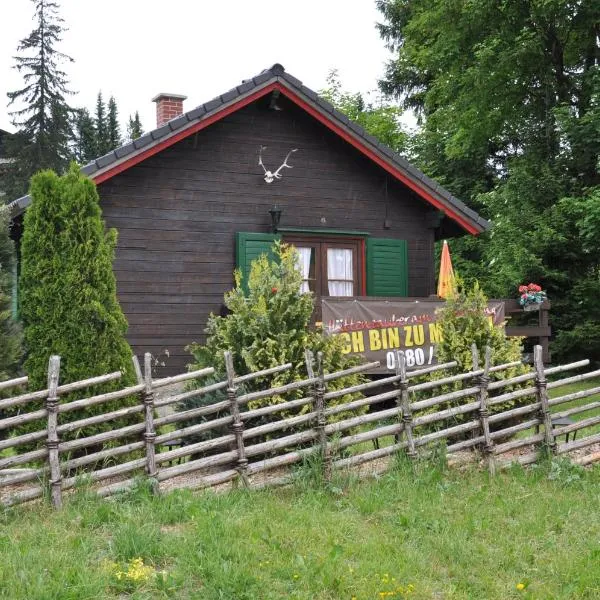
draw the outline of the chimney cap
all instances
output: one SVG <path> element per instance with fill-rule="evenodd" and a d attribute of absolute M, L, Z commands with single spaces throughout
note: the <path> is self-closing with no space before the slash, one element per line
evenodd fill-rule
<path fill-rule="evenodd" d="M 163 99 L 169 98 L 172 99 L 178 100 L 182 100 L 182 101 L 187 99 L 187 96 L 178 94 L 166 93 L 159 93 L 154 97 L 152 98 L 152 102 L 157 102 Z"/>

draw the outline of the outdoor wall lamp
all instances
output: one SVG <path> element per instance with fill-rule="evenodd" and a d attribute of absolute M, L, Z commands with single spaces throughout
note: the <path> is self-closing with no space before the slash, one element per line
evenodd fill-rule
<path fill-rule="evenodd" d="M 273 233 L 277 233 L 277 231 L 282 213 L 282 209 L 277 205 L 273 205 L 269 211 L 271 218 L 271 228 Z"/>

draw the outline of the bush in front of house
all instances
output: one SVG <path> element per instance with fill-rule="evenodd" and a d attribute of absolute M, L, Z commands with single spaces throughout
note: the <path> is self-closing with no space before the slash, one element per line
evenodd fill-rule
<path fill-rule="evenodd" d="M 17 375 L 22 354 L 20 329 L 12 314 L 11 298 L 13 279 L 13 271 L 15 258 L 14 251 L 14 245 L 9 234 L 9 212 L 7 206 L 0 206 L 0 381 L 12 378 Z"/>
<path fill-rule="evenodd" d="M 297 251 L 291 246 L 275 242 L 273 249 L 274 261 L 264 255 L 252 262 L 246 292 L 240 271 L 235 271 L 235 288 L 225 294 L 224 303 L 229 312 L 227 316 L 210 315 L 207 327 L 206 345 L 192 344 L 189 348 L 194 358 L 191 370 L 213 365 L 216 371 L 216 379 L 225 379 L 224 351 L 232 351 L 235 373 L 240 375 L 263 370 L 287 363 L 293 364 L 290 369 L 274 375 L 244 382 L 244 391 L 251 391 L 284 385 L 307 378 L 304 349 L 310 349 L 316 354 L 322 351 L 324 373 L 331 373 L 358 364 L 358 360 L 343 354 L 340 340 L 323 334 L 322 330 L 310 327 L 314 301 L 311 293 L 301 293 L 302 276 L 296 267 Z M 249 409 L 310 395 L 308 387 L 295 392 L 250 402 Z M 335 390 L 354 385 L 365 379 L 360 375 L 351 375 L 327 383 L 327 390 Z M 213 395 L 187 401 L 183 409 L 216 401 Z M 313 410 L 308 404 L 296 412 L 301 413 Z M 350 399 L 348 395 L 336 400 L 345 403 Z"/>
<path fill-rule="evenodd" d="M 60 385 L 120 370 L 123 374 L 120 380 L 76 392 L 79 397 L 120 389 L 135 382 L 130 348 L 125 338 L 127 323 L 117 299 L 115 276 L 112 269 L 117 234 L 115 230 L 105 230 L 95 184 L 73 164 L 65 175 L 59 176 L 52 171 L 43 171 L 32 177 L 30 191 L 32 202 L 25 215 L 21 252 L 20 305 L 26 348 L 25 372 L 29 377 L 29 390 L 46 388 L 48 360 L 53 353 L 61 356 Z M 61 414 L 58 422 L 71 421 L 95 414 L 101 414 L 136 402 L 134 397 L 97 405 L 88 409 Z M 121 424 L 114 421 L 85 429 L 85 435 L 116 427 Z"/>
<path fill-rule="evenodd" d="M 486 346 L 490 346 L 492 354 L 492 366 L 522 360 L 522 338 L 506 336 L 504 326 L 495 326 L 487 313 L 488 299 L 476 282 L 471 289 L 459 285 L 457 290 L 446 302 L 443 308 L 437 310 L 438 320 L 442 334 L 442 340 L 437 348 L 437 356 L 440 363 L 454 360 L 458 361 L 458 371 L 463 373 L 472 370 L 472 344 L 475 343 L 479 352 L 481 367 L 483 363 Z M 524 364 L 492 375 L 495 379 L 511 377 L 528 371 Z"/>
<path fill-rule="evenodd" d="M 486 345 L 491 347 L 491 366 L 522 361 L 522 338 L 506 336 L 504 326 L 495 326 L 487 313 L 488 299 L 477 283 L 470 288 L 466 288 L 459 283 L 455 292 L 437 312 L 438 321 L 441 331 L 441 340 L 436 350 L 438 363 L 457 361 L 456 373 L 465 373 L 472 370 L 472 343 L 476 344 L 479 354 L 479 368 L 483 369 Z M 489 374 L 491 380 L 507 379 L 528 372 L 530 368 L 522 364 Z M 472 386 L 473 380 L 465 380 L 436 388 L 435 393 L 428 392 L 428 397 Z M 437 405 L 425 412 L 435 412 L 461 404 L 472 402 L 475 398 L 471 396 L 454 402 Z M 494 405 L 490 407 L 491 412 L 501 412 L 509 409 L 517 404 L 518 400 Z M 477 418 L 477 414 L 473 412 L 467 414 L 455 416 L 453 425 Z M 510 386 L 497 391 L 494 395 L 500 394 L 531 385 L 531 381 L 524 384 Z M 447 376 L 447 372 L 439 371 L 426 376 L 431 379 L 441 379 Z M 498 424 L 497 429 L 508 427 L 511 423 L 505 421 Z"/>

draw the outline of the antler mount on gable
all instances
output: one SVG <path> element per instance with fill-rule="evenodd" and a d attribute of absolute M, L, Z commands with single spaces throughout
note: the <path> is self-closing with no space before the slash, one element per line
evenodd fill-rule
<path fill-rule="evenodd" d="M 287 162 L 291 155 L 297 151 L 297 148 L 292 149 L 286 156 L 283 163 L 280 166 L 275 172 L 272 172 L 266 168 L 263 162 L 262 157 L 262 152 L 267 149 L 267 146 L 260 146 L 259 153 L 258 165 L 262 167 L 264 171 L 264 178 L 265 182 L 269 184 L 273 182 L 274 180 L 283 178 L 281 171 L 284 167 L 287 168 L 293 168 L 293 166 L 288 164 Z"/>

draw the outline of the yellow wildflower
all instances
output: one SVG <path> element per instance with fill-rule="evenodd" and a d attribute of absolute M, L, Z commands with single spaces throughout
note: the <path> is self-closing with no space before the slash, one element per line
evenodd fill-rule
<path fill-rule="evenodd" d="M 516 589 L 520 591 L 523 591 L 525 588 L 526 587 L 524 583 L 520 582 L 516 584 Z"/>

